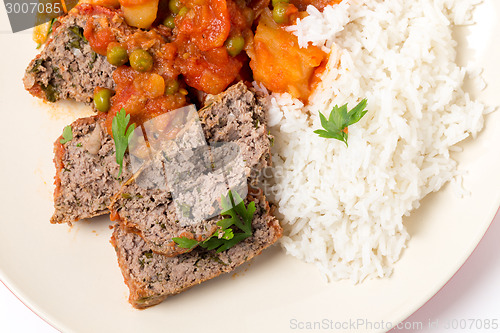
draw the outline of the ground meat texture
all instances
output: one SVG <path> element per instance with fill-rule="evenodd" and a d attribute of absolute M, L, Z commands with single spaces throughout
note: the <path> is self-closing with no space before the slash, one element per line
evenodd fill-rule
<path fill-rule="evenodd" d="M 255 198 L 257 210 L 252 221 L 253 235 L 229 249 L 220 253 L 213 250 L 207 251 L 199 247 L 192 251 L 175 257 L 169 257 L 154 253 L 137 233 L 138 232 L 126 228 L 122 225 L 116 224 L 111 241 L 116 251 L 120 268 L 130 292 L 129 301 L 135 308 L 143 309 L 158 304 L 169 296 L 177 294 L 204 281 L 214 278 L 223 273 L 230 272 L 243 263 L 249 260 L 274 243 L 282 234 L 282 230 L 277 220 L 269 212 L 269 207 L 264 197 Z"/>
<path fill-rule="evenodd" d="M 131 30 L 117 13 L 109 9 L 84 4 L 76 7 L 71 12 L 54 23 L 54 30 L 41 53 L 32 60 L 26 70 L 23 81 L 25 88 L 34 96 L 52 102 L 64 99 L 69 99 L 88 103 L 92 101 L 95 86 L 113 89 L 115 85 L 112 78 L 112 74 L 115 68 L 107 61 L 106 57 L 93 51 L 84 35 L 84 29 L 89 17 L 107 22 L 118 35 L 126 35 Z"/>
<path fill-rule="evenodd" d="M 103 119 L 96 116 L 76 120 L 71 124 L 73 139 L 65 144 L 60 143 L 61 136 L 54 144 L 55 156 L 54 160 L 56 167 L 54 202 L 55 211 L 51 219 L 51 223 L 70 223 L 83 219 L 101 215 L 109 212 L 108 207 L 112 196 L 119 191 L 122 179 L 128 179 L 131 175 L 127 168 L 127 159 L 125 159 L 122 177 L 118 180 L 119 166 L 116 162 L 115 155 L 115 147 L 112 137 L 105 131 Z"/>
<path fill-rule="evenodd" d="M 165 174 L 160 162 L 153 161 L 142 169 L 131 181 L 127 182 L 111 200 L 110 209 L 112 213 L 112 219 L 117 219 L 125 226 L 136 229 L 145 240 L 150 248 L 156 252 L 170 256 L 174 256 L 190 251 L 178 246 L 172 241 L 172 237 L 179 237 L 183 236 L 203 240 L 208 238 L 215 232 L 217 219 L 213 219 L 192 225 L 186 226 L 181 226 L 176 215 L 176 211 L 172 196 L 168 189 L 162 189 L 164 184 L 150 184 L 154 178 L 160 181 L 165 180 Z M 156 177 L 153 173 L 159 173 Z"/>
<path fill-rule="evenodd" d="M 163 170 L 161 166 L 149 165 L 140 172 L 133 181 L 127 182 L 113 198 L 109 207 L 113 218 L 119 219 L 124 226 L 135 228 L 145 241 L 150 249 L 157 253 L 169 256 L 173 256 L 190 251 L 180 247 L 172 241 L 173 237 L 187 237 L 201 241 L 210 237 L 217 228 L 216 224 L 220 217 L 207 220 L 192 225 L 182 226 L 178 220 L 171 194 L 168 189 L 149 189 L 145 186 L 138 183 L 141 179 L 141 175 L 148 175 L 142 178 L 151 178 L 150 170 Z M 263 103 L 257 96 L 241 82 L 229 88 L 226 92 L 214 97 L 208 101 L 205 107 L 199 111 L 203 130 L 208 143 L 221 142 L 233 142 L 239 146 L 245 165 L 246 176 L 251 184 L 257 181 L 252 177 L 262 168 L 270 165 L 270 137 L 268 133 Z M 152 178 L 163 179 L 164 175 Z"/>
<path fill-rule="evenodd" d="M 246 171 L 249 176 L 262 169 L 271 165 L 271 158 L 270 149 L 273 138 L 268 131 L 264 100 L 246 86 L 243 82 L 234 85 L 221 94 L 213 96 L 205 101 L 205 107 L 199 110 L 199 114 L 202 126 L 204 131 L 207 142 L 234 142 L 238 144 L 243 158 L 246 162 Z"/>

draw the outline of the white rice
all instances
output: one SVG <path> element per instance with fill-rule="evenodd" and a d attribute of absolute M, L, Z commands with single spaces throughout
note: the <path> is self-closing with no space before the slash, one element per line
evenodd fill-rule
<path fill-rule="evenodd" d="M 321 13 L 311 6 L 307 9 L 310 15 L 289 29 L 297 35 L 302 46 L 309 42 L 332 51 L 328 67 L 318 88 L 307 106 L 285 94 L 269 96 L 271 107 L 269 116 L 271 131 L 275 137 L 274 158 L 278 210 L 286 233 L 281 242 L 287 253 L 308 262 L 314 262 L 329 280 L 349 279 L 356 283 L 368 278 L 389 276 L 410 237 L 403 223 L 403 217 L 419 206 L 419 201 L 430 192 L 436 191 L 458 174 L 457 163 L 449 156 L 454 144 L 483 129 L 483 115 L 492 110 L 469 97 L 462 87 L 467 70 L 455 64 L 455 45 L 451 30 L 454 25 L 470 22 L 472 7 L 479 1 L 461 0 L 367 0 L 363 1 L 346 1 Z M 367 98 L 369 111 L 361 121 L 349 128 L 349 147 L 337 140 L 320 138 L 312 131 L 321 128 L 317 111 L 328 115 L 333 105 L 348 103 L 351 108 L 363 98 Z"/>

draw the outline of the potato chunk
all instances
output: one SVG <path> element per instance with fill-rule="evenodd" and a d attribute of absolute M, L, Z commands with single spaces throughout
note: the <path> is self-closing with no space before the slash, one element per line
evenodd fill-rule
<path fill-rule="evenodd" d="M 253 71 L 254 79 L 259 82 L 263 83 L 266 88 L 274 92 L 281 93 L 288 92 L 294 97 L 306 101 L 311 91 L 311 83 L 315 69 L 326 59 L 326 55 L 322 50 L 315 46 L 311 46 L 304 48 L 299 48 L 297 37 L 284 29 L 285 28 L 275 23 L 269 10 L 265 10 L 261 16 L 254 38 L 253 47 L 248 52 L 251 59 L 250 66 Z"/>

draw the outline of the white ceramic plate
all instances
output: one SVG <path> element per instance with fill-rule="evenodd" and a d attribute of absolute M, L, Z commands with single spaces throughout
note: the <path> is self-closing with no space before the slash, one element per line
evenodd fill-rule
<path fill-rule="evenodd" d="M 0 101 L 3 126 L 0 136 L 0 204 L 1 212 L 0 251 L 0 279 L 26 304 L 55 327 L 64 332 L 179 332 L 192 331 L 285 332 L 294 331 L 295 324 L 317 321 L 337 328 L 354 323 L 361 324 L 355 332 L 387 330 L 380 322 L 395 325 L 416 310 L 441 288 L 461 266 L 476 246 L 488 227 L 500 204 L 500 116 L 498 112 L 487 116 L 485 129 L 477 138 L 463 143 L 464 152 L 456 154 L 461 169 L 468 171 L 463 183 L 471 192 L 470 197 L 458 198 L 449 186 L 423 200 L 421 207 L 405 221 L 412 237 L 391 278 L 353 285 L 349 282 L 326 283 L 313 265 L 305 264 L 286 255 L 276 246 L 237 271 L 202 284 L 145 311 L 134 310 L 127 302 L 128 292 L 118 267 L 113 248 L 109 243 L 110 233 L 107 217 L 78 223 L 72 228 L 62 225 L 52 225 L 48 222 L 52 212 L 52 142 L 60 134 L 63 127 L 78 116 L 90 114 L 90 110 L 67 103 L 59 103 L 56 108 L 42 103 L 24 91 L 21 80 L 26 66 L 36 52 L 29 33 L 11 34 L 5 12 L 0 12 L 1 68 Z M 500 3 L 490 0 L 479 6 L 477 13 L 478 25 L 457 32 L 457 37 L 461 43 L 459 62 L 470 56 L 485 67 L 486 90 L 479 95 L 481 99 L 492 105 L 500 105 Z M 351 331 L 352 325 L 336 331 Z"/>

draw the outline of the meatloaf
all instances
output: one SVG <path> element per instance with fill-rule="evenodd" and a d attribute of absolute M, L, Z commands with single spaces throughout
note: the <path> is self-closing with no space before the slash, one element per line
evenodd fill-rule
<path fill-rule="evenodd" d="M 167 189 L 149 189 L 137 183 L 140 175 L 132 181 L 126 183 L 113 198 L 109 207 L 113 217 L 117 218 L 125 226 L 136 229 L 145 241 L 148 247 L 155 252 L 169 256 L 175 256 L 190 250 L 178 246 L 171 238 L 183 236 L 201 241 L 207 239 L 216 231 L 218 218 L 208 219 L 194 225 L 181 225 L 176 214 L 171 192 Z M 202 127 L 208 142 L 231 142 L 237 144 L 243 157 L 245 171 L 250 183 L 254 183 L 252 172 L 270 165 L 270 136 L 267 129 L 263 102 L 250 90 L 242 82 L 231 87 L 225 92 L 211 99 L 206 106 L 199 111 Z"/>
<path fill-rule="evenodd" d="M 58 138 L 54 144 L 55 155 L 54 160 L 56 167 L 54 201 L 55 211 L 51 219 L 52 223 L 71 223 L 81 219 L 88 218 L 108 213 L 108 206 L 113 195 L 119 191 L 121 180 L 131 178 L 127 166 L 127 158 L 125 158 L 122 176 L 118 180 L 119 166 L 116 162 L 114 141 L 106 130 L 103 119 L 97 116 L 79 119 L 71 124 L 71 128 L 73 139 L 63 144 L 60 141 L 62 137 Z"/>
<path fill-rule="evenodd" d="M 212 96 L 205 101 L 205 106 L 198 112 L 207 142 L 234 142 L 240 147 L 240 151 L 246 163 L 246 171 L 248 175 L 252 174 L 252 181 L 255 181 L 255 173 L 270 165 L 271 161 L 270 148 L 270 144 L 273 139 L 268 130 L 265 108 L 264 99 L 260 97 L 252 90 L 247 88 L 243 82 L 239 82 L 220 94 Z"/>
<path fill-rule="evenodd" d="M 26 70 L 24 80 L 24 87 L 34 96 L 52 102 L 62 99 L 70 99 L 87 103 L 92 101 L 95 87 L 114 88 L 115 84 L 112 78 L 112 74 L 115 68 L 107 61 L 106 57 L 93 51 L 84 35 L 84 29 L 90 17 L 101 25 L 110 25 L 117 36 L 125 36 L 134 30 L 124 23 L 123 19 L 117 12 L 103 7 L 80 4 L 53 24 L 53 31 L 42 52 L 33 59 Z"/>
<path fill-rule="evenodd" d="M 262 195 L 258 198 L 254 198 L 257 208 L 252 223 L 253 235 L 225 251 L 218 253 L 214 250 L 208 251 L 199 247 L 188 253 L 181 254 L 175 257 L 168 257 L 154 252 L 134 229 L 128 229 L 122 225 L 116 223 L 111 242 L 115 248 L 119 264 L 126 283 L 130 290 L 129 301 L 135 308 L 141 309 L 155 305 L 163 301 L 167 297 L 181 292 L 204 281 L 211 279 L 223 273 L 230 272 L 243 263 L 249 260 L 274 243 L 282 234 L 282 230 L 277 219 L 270 214 L 268 204 Z"/>

